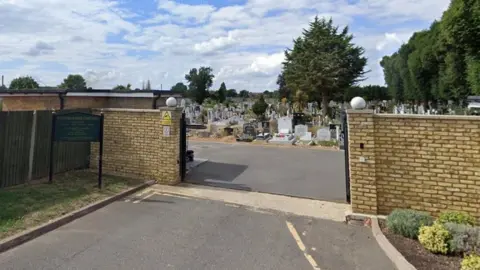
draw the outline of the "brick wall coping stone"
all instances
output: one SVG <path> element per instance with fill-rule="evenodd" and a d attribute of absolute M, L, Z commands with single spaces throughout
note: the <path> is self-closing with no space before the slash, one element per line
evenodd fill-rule
<path fill-rule="evenodd" d="M 97 108 L 93 109 L 94 111 L 109 112 L 139 112 L 137 113 L 146 112 L 158 112 L 167 110 L 170 111 L 180 110 L 181 108 L 162 107 L 158 109 L 138 109 L 118 108 Z"/>
<path fill-rule="evenodd" d="M 422 119 L 428 119 L 449 120 L 476 120 L 480 121 L 480 116 L 458 115 L 429 115 L 407 114 L 374 114 L 374 110 L 347 110 L 348 115 L 349 114 L 373 114 L 373 117 L 380 118 L 395 118 L 399 119 L 403 118 Z"/>

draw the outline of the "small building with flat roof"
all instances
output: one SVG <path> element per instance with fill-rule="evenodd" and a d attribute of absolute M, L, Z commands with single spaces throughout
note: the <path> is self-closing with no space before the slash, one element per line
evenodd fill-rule
<path fill-rule="evenodd" d="M 2 102 L 2 111 L 48 110 L 98 108 L 121 108 L 144 109 L 154 109 L 166 106 L 166 99 L 169 97 L 181 98 L 182 94 L 175 94 L 171 91 L 163 90 L 140 90 L 120 91 L 100 89 L 96 89 L 81 91 L 75 91 L 63 89 L 54 89 L 8 90 L 0 89 L 0 102 Z"/>

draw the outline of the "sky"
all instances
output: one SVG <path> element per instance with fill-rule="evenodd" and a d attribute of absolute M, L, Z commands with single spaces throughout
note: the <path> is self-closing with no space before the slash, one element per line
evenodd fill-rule
<path fill-rule="evenodd" d="M 448 6 L 450 0 L 237 0 L 116 0 L 0 0 L 0 74 L 5 76 L 5 86 L 15 77 L 29 75 L 36 79 L 42 87 L 59 85 L 68 74 L 82 74 L 86 80 L 88 87 L 99 89 L 110 89 L 116 85 L 129 83 L 135 88 L 141 88 L 143 81 L 150 80 L 153 89 L 169 89 L 175 84 L 184 80 L 185 74 L 192 68 L 203 66 L 212 66 L 215 77 L 212 89 L 217 89 L 223 81 L 228 88 L 245 89 L 254 92 L 277 89 L 276 79 L 281 70 L 285 49 L 291 48 L 293 39 L 301 35 L 302 31 L 315 16 L 330 18 L 340 27 L 348 26 L 356 44 L 365 48 L 369 72 L 363 84 L 384 84 L 383 73 L 379 63 L 383 56 L 393 53 L 416 31 L 428 28 L 433 20 L 439 19 Z"/>

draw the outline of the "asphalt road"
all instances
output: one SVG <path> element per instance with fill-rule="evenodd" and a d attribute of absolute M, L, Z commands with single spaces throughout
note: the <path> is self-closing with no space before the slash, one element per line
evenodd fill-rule
<path fill-rule="evenodd" d="M 254 269 L 291 270 L 314 269 L 298 245 L 287 226 L 286 221 L 292 222 L 306 246 L 306 251 L 322 270 L 354 269 L 369 270 L 393 270 L 391 263 L 378 247 L 368 228 L 348 225 L 322 220 L 290 216 L 279 213 L 259 212 L 240 206 L 225 205 L 223 202 L 158 195 L 154 195 L 143 201 L 118 201 L 102 209 L 25 244 L 0 255 L 0 270 L 77 269 L 183 269 L 216 269 L 220 270 L 237 269 L 250 270 Z"/>
<path fill-rule="evenodd" d="M 317 150 L 297 148 L 266 147 L 241 144 L 231 144 L 204 142 L 196 142 L 188 141 L 189 149 L 195 150 L 195 158 L 209 159 L 208 161 L 193 169 L 186 178 L 187 182 L 212 186 L 285 195 L 337 202 L 346 202 L 345 179 L 345 160 L 343 151 L 323 150 Z"/>

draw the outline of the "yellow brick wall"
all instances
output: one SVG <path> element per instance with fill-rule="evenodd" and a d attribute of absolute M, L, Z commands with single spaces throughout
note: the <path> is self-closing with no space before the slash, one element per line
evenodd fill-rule
<path fill-rule="evenodd" d="M 181 110 L 162 108 L 161 110 L 170 110 L 172 115 L 172 123 L 169 137 L 163 136 L 163 127 L 161 122 L 162 114 L 160 110 L 123 109 L 106 109 L 102 110 L 104 114 L 104 145 L 103 168 L 104 173 L 109 174 L 135 177 L 146 180 L 155 180 L 160 183 L 167 184 L 176 184 L 180 181 L 179 174 L 179 138 Z M 91 168 L 97 168 L 98 160 L 98 143 L 92 143 L 91 160 Z M 99 114 L 101 112 L 97 111 L 95 113 Z"/>
<path fill-rule="evenodd" d="M 146 109 L 152 109 L 153 103 L 153 98 L 142 98 L 134 97 L 136 98 L 128 97 L 130 98 L 124 97 L 109 97 L 108 100 L 107 108 L 125 108 Z M 157 101 L 158 104 L 161 101 Z M 166 99 L 164 98 L 159 98 L 162 99 Z"/>
<path fill-rule="evenodd" d="M 2 97 L 3 101 L 3 105 L 2 110 L 5 111 L 14 111 L 37 110 L 49 110 L 56 109 L 56 110 L 60 109 L 60 100 L 58 95 L 35 95 L 15 96 L 10 96 Z"/>
<path fill-rule="evenodd" d="M 106 97 L 98 97 L 76 96 L 70 96 L 68 97 L 64 97 L 64 109 L 70 109 L 91 108 L 109 108 L 109 106 L 107 106 L 108 102 L 108 98 Z"/>
<path fill-rule="evenodd" d="M 349 140 L 352 207 L 355 213 L 387 214 L 396 208 L 410 208 L 429 212 L 434 215 L 446 210 L 457 210 L 467 212 L 480 218 L 480 117 L 466 116 L 447 116 L 391 115 L 374 114 L 370 111 L 349 111 Z M 359 147 L 360 142 L 365 142 L 365 147 L 362 151 Z M 360 155 L 366 157 L 366 162 L 359 162 Z"/>

